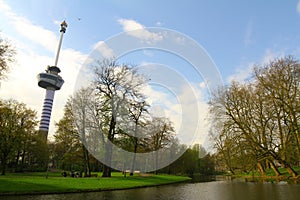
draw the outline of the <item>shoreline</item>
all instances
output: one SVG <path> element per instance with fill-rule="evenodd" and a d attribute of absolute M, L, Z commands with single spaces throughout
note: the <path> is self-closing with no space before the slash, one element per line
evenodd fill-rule
<path fill-rule="evenodd" d="M 0 192 L 0 197 L 11 196 L 22 196 L 49 195 L 62 194 L 83 193 L 96 192 L 109 191 L 128 190 L 141 188 L 152 187 L 162 186 L 165 185 L 178 184 L 191 181 L 190 177 L 181 176 L 161 175 L 166 177 L 167 182 L 159 182 L 155 183 L 155 182 L 145 185 L 144 186 L 141 182 L 141 185 L 137 185 L 121 187 L 109 187 L 90 188 L 78 189 L 66 188 L 59 191 L 43 190 L 45 191 L 18 191 Z M 111 179 L 109 178 L 99 178 L 91 179 L 89 178 L 85 180 L 87 180 L 102 181 L 100 180 Z M 160 179 L 160 177 L 155 175 L 151 176 L 148 176 L 154 179 Z M 181 179 L 174 180 L 168 179 L 167 180 L 168 177 L 172 178 L 176 177 Z M 148 177 L 142 177 L 142 178 L 147 180 Z M 122 181 L 127 181 L 125 177 Z M 116 184 L 120 180 L 115 180 Z M 131 180 L 135 180 L 139 180 L 134 178 Z M 135 177 L 140 178 L 140 175 Z M 70 181 L 73 178 L 69 178 Z"/>
<path fill-rule="evenodd" d="M 142 184 L 143 182 L 141 181 L 141 185 L 128 186 L 122 187 L 107 187 L 76 189 L 69 188 L 65 188 L 59 191 L 48 190 L 40 191 L 20 191 L 0 192 L 0 197 L 11 196 L 24 196 L 47 195 L 53 195 L 82 193 L 101 192 L 110 191 L 129 190 L 142 188 L 153 187 L 176 184 L 187 183 L 191 182 L 191 178 L 186 176 L 164 175 L 151 175 L 146 177 L 138 175 L 130 179 L 122 176 L 122 180 L 118 176 L 116 180 L 111 180 L 117 177 L 111 178 L 96 178 L 92 179 L 88 178 L 77 179 L 78 180 L 96 181 L 107 180 L 115 181 L 116 185 L 122 181 L 129 181 L 134 180 L 134 181 L 145 180 L 150 177 L 152 180 L 165 178 L 166 182 L 151 182 L 150 184 L 144 185 Z M 246 175 L 248 176 L 242 175 L 231 175 L 229 179 L 233 180 L 237 178 L 241 178 L 246 179 L 247 182 L 259 182 L 264 181 L 274 183 L 272 182 L 276 182 L 285 181 L 289 183 L 300 184 L 300 176 L 296 177 L 278 176 L 256 176 Z M 175 177 L 180 178 L 180 179 L 173 180 L 171 179 Z M 77 180 L 72 178 L 71 178 L 68 180 Z M 64 180 L 63 178 L 60 180 Z M 54 178 L 58 177 L 51 177 Z M 1 177 L 0 180 L 1 182 Z"/>
<path fill-rule="evenodd" d="M 249 175 L 231 175 L 229 176 L 233 179 L 238 178 L 242 178 L 249 179 L 248 181 L 256 182 L 263 181 L 272 182 L 276 181 L 277 182 L 284 181 L 289 182 L 293 182 L 297 184 L 299 184 L 300 182 L 300 175 L 299 175 L 296 177 L 286 176 L 282 175 L 278 176 L 263 176 L 253 175 L 255 176 Z"/>

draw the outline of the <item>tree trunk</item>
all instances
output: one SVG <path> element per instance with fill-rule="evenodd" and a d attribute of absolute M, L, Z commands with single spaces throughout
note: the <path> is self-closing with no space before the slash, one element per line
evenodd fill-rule
<path fill-rule="evenodd" d="M 278 160 L 283 166 L 292 177 L 297 177 L 298 173 L 291 167 L 289 163 L 284 160 L 280 159 L 281 160 Z"/>
<path fill-rule="evenodd" d="M 90 177 L 91 173 L 90 169 L 90 165 L 88 151 L 83 144 L 83 154 L 84 162 L 83 160 L 84 164 L 84 177 Z"/>
<path fill-rule="evenodd" d="M 18 167 L 20 154 L 21 154 L 20 150 L 18 150 L 17 153 L 16 157 L 15 166 Z"/>
<path fill-rule="evenodd" d="M 270 165 L 270 166 L 276 175 L 276 176 L 280 176 L 281 174 L 275 165 L 273 161 L 268 160 L 268 162 Z"/>
<path fill-rule="evenodd" d="M 107 142 L 105 144 L 105 162 L 103 168 L 103 172 L 102 177 L 111 177 L 111 167 L 112 149 L 112 144 L 114 137 L 115 126 L 116 124 L 114 113 L 113 114 L 111 117 L 109 131 L 107 137 Z"/>
<path fill-rule="evenodd" d="M 292 167 L 288 166 L 287 165 L 286 169 L 291 176 L 295 178 L 296 176 L 297 178 L 298 174 Z"/>
<path fill-rule="evenodd" d="M 155 155 L 155 170 L 156 168 L 155 173 L 157 176 L 158 172 L 158 150 L 156 150 Z"/>
<path fill-rule="evenodd" d="M 103 164 L 103 170 L 102 177 L 111 177 L 111 169 L 110 165 L 111 161 L 111 154 L 108 152 L 106 152 L 105 155 L 105 159 L 106 163 Z"/>
<path fill-rule="evenodd" d="M 103 169 L 102 177 L 111 177 L 111 168 L 108 166 L 104 164 Z"/>
<path fill-rule="evenodd" d="M 300 166 L 300 142 L 299 144 L 300 140 L 299 142 L 300 138 L 298 135 L 299 135 L 299 134 L 297 130 L 295 132 L 298 134 L 295 134 L 295 139 L 297 147 L 298 153 L 298 161 L 297 165 Z"/>
<path fill-rule="evenodd" d="M 1 163 L 2 167 L 2 170 L 1 175 L 5 175 L 6 174 L 7 160 L 7 155 L 2 155 Z"/>
<path fill-rule="evenodd" d="M 25 151 L 24 149 L 22 153 L 21 164 L 21 172 L 23 172 L 25 159 Z"/>
<path fill-rule="evenodd" d="M 257 165 L 257 167 L 259 171 L 262 175 L 263 177 L 265 174 L 265 170 L 260 162 L 258 162 Z"/>
<path fill-rule="evenodd" d="M 88 175 L 91 176 L 91 172 L 90 161 L 88 150 L 86 150 L 86 157 L 87 167 Z"/>
<path fill-rule="evenodd" d="M 103 165 L 103 170 L 102 177 L 111 177 L 111 166 L 110 168 L 112 153 L 111 155 L 112 151 L 112 148 L 111 143 L 107 142 L 105 146 L 106 146 L 105 153 L 105 163 Z"/>
<path fill-rule="evenodd" d="M 2 165 L 2 170 L 1 175 L 5 175 L 6 171 L 6 164 L 4 162 Z"/>
<path fill-rule="evenodd" d="M 137 138 L 134 138 L 134 153 L 133 158 L 132 165 L 130 173 L 130 176 L 133 176 L 135 168 L 136 157 L 137 149 Z"/>

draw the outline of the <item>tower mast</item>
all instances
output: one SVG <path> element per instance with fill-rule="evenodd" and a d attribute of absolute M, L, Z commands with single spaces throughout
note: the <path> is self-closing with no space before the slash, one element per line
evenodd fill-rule
<path fill-rule="evenodd" d="M 37 79 L 38 77 L 38 83 L 39 87 L 46 89 L 46 93 L 43 105 L 43 109 L 42 111 L 40 124 L 39 128 L 39 132 L 45 141 L 47 141 L 49 127 L 52 109 L 55 91 L 60 89 L 63 85 L 64 81 L 60 75 L 57 74 L 61 72 L 60 70 L 57 66 L 59 56 L 63 37 L 67 27 L 67 24 L 64 20 L 61 24 L 60 35 L 59 42 L 56 55 L 55 62 L 54 66 L 47 66 L 47 68 L 45 72 L 38 74 Z"/>

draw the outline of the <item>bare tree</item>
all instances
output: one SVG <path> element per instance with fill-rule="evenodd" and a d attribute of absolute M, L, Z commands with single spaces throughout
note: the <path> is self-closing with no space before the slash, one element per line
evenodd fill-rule
<path fill-rule="evenodd" d="M 122 117 L 124 115 L 128 114 L 128 109 L 131 101 L 137 98 L 137 94 L 139 94 L 142 86 L 145 82 L 143 76 L 139 75 L 136 69 L 127 65 L 122 65 L 118 64 L 116 60 L 112 59 L 108 60 L 103 60 L 102 62 L 98 62 L 98 64 L 95 68 L 95 79 L 94 83 L 95 89 L 95 94 L 99 102 L 99 108 L 103 117 L 105 122 L 103 129 L 106 136 L 105 151 L 105 163 L 103 171 L 103 177 L 111 177 L 111 170 L 110 165 L 112 157 L 112 144 L 118 131 L 117 130 L 118 122 Z"/>
<path fill-rule="evenodd" d="M 220 116 L 220 110 L 222 110 L 222 123 L 219 134 L 219 139 L 223 136 L 229 136 L 236 139 L 235 143 L 243 146 L 242 152 L 253 157 L 258 169 L 264 174 L 264 169 L 268 164 L 273 169 L 276 175 L 281 175 L 275 166 L 274 161 L 278 162 L 287 169 L 291 176 L 295 177 L 297 174 L 291 166 L 291 160 L 287 155 L 299 148 L 299 91 L 299 64 L 291 58 L 287 57 L 282 59 L 277 60 L 261 68 L 255 68 L 255 80 L 250 83 L 233 83 L 227 88 L 219 92 L 212 101 L 212 107 L 218 108 L 210 111 L 216 116 Z M 222 151 L 226 145 L 226 140 L 216 140 L 221 143 L 216 143 Z M 296 155 L 296 160 L 300 158 Z"/>
<path fill-rule="evenodd" d="M 138 136 L 138 131 L 142 131 L 141 128 L 139 129 L 140 126 L 141 127 L 145 126 L 145 122 L 144 124 L 141 119 L 142 118 L 144 113 L 148 113 L 147 107 L 149 107 L 143 99 L 141 95 L 139 95 L 139 98 L 144 101 L 140 101 L 142 102 L 137 101 L 133 101 L 130 106 L 129 109 L 129 117 L 133 120 L 134 124 L 134 128 L 133 133 L 134 133 L 132 139 L 134 149 L 133 150 L 134 155 L 133 157 L 131 169 L 130 174 L 132 176 L 134 172 L 135 169 L 136 155 L 139 142 L 139 138 L 142 136 Z"/>
<path fill-rule="evenodd" d="M 9 63 L 13 61 L 14 59 L 15 51 L 9 43 L 5 40 L 1 38 L 0 39 L 0 80 L 6 77 L 6 74 L 9 70 Z"/>
<path fill-rule="evenodd" d="M 82 148 L 84 164 L 84 176 L 90 176 L 91 174 L 90 163 L 90 156 L 87 147 L 91 146 L 86 144 L 89 142 L 87 141 L 89 138 L 94 129 L 93 130 L 94 120 L 95 106 L 93 90 L 90 86 L 86 88 L 82 88 L 76 92 L 71 100 L 71 110 L 73 115 L 74 123 L 75 126 L 77 130 L 82 143 Z"/>
<path fill-rule="evenodd" d="M 273 137 L 271 143 L 272 151 L 269 153 L 284 167 L 285 167 L 292 176 L 296 176 L 298 174 L 290 167 L 291 163 L 299 165 L 300 155 L 300 142 L 299 144 L 300 136 L 299 134 L 300 130 L 300 109 L 299 105 L 300 93 L 300 64 L 290 56 L 279 59 L 273 61 L 261 68 L 255 68 L 255 76 L 258 82 L 258 85 L 260 89 L 260 94 L 265 97 L 265 107 L 269 106 L 268 112 L 269 122 L 268 131 Z"/>
<path fill-rule="evenodd" d="M 149 133 L 147 134 L 149 135 L 147 143 L 150 150 L 154 152 L 155 154 L 155 161 L 156 170 L 155 172 L 157 175 L 158 171 L 158 161 L 159 157 L 158 150 L 172 145 L 172 141 L 173 141 L 175 135 L 174 131 L 175 131 L 171 121 L 169 119 L 160 117 L 153 117 L 151 121 L 149 123 L 147 128 Z"/>

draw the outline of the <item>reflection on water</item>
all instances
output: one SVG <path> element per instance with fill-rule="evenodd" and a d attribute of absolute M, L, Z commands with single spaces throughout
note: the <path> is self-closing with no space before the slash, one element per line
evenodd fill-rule
<path fill-rule="evenodd" d="M 288 184 L 285 182 L 272 183 L 268 182 L 248 182 L 244 180 L 235 179 L 230 181 L 218 181 L 195 183 L 187 183 L 154 187 L 134 189 L 114 191 L 93 192 L 87 193 L 68 194 L 48 195 L 18 196 L 20 197 L 0 197 L 0 199 L 4 198 L 10 200 L 22 199 L 29 200 L 69 200 L 96 199 L 119 200 L 138 200 L 142 199 L 147 200 L 151 200 L 155 199 L 160 200 L 170 199 L 195 200 L 235 200 L 233 199 L 241 200 L 265 200 L 269 199 L 276 200 L 298 200 L 300 195 L 300 184 Z"/>

